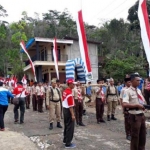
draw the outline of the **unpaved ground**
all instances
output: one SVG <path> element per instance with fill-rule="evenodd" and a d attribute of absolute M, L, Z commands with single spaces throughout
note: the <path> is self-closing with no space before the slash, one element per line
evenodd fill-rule
<path fill-rule="evenodd" d="M 98 124 L 96 123 L 95 114 L 95 108 L 91 107 L 87 108 L 87 114 L 84 118 L 84 122 L 86 125 L 86 127 L 76 127 L 73 141 L 77 146 L 76 150 L 129 150 L 129 143 L 125 138 L 124 130 L 123 119 L 122 111 L 120 107 L 117 108 L 117 112 L 116 115 L 118 119 L 117 121 L 106 122 L 106 124 Z M 6 114 L 5 120 L 5 124 L 8 129 L 15 132 L 24 133 L 33 142 L 32 144 L 37 146 L 39 150 L 42 149 L 47 149 L 54 150 L 52 149 L 61 150 L 65 149 L 63 144 L 62 143 L 63 133 L 63 129 L 60 129 L 56 128 L 56 123 L 54 124 L 54 128 L 51 132 L 48 128 L 49 127 L 48 116 L 48 111 L 45 110 L 44 113 L 33 112 L 32 109 L 28 110 L 26 110 L 25 117 L 25 123 L 22 125 L 13 123 L 13 105 L 10 105 L 9 109 Z M 150 150 L 150 135 L 148 130 L 146 149 L 146 150 Z M 23 150 L 29 150 L 28 145 L 30 145 L 31 144 L 26 144 L 26 146 Z M 15 144 L 22 145 L 24 145 L 23 144 L 19 142 Z M 104 115 L 104 119 L 106 120 L 106 115 Z M 20 138 L 17 140 L 22 141 Z M 2 150 L 8 150 L 6 149 L 2 149 L 0 148 Z M 22 149 L 15 149 L 17 150 L 21 150 Z M 4 131 L 3 135 L 4 133 L 7 135 Z M 1 143 L 1 139 L 0 137 L 0 141 Z M 150 117 L 150 114 L 146 114 L 149 115 Z"/>

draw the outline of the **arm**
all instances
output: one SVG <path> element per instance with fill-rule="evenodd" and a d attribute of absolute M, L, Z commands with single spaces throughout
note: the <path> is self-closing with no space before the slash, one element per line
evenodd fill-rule
<path fill-rule="evenodd" d="M 10 91 L 7 92 L 8 97 L 14 98 L 14 97 Z"/>
<path fill-rule="evenodd" d="M 70 107 L 69 109 L 71 114 L 72 120 L 73 122 L 75 119 L 75 117 L 73 107 Z"/>

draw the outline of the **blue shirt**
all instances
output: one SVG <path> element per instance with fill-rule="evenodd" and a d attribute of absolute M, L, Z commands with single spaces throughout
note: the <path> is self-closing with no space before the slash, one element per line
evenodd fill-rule
<path fill-rule="evenodd" d="M 6 105 L 4 106 L 8 105 L 8 98 L 11 97 L 13 98 L 14 97 L 10 91 L 9 90 L 2 87 L 0 87 L 0 105 Z"/>
<path fill-rule="evenodd" d="M 141 91 L 142 89 L 142 88 L 144 81 L 142 78 L 140 81 L 140 83 L 138 87 Z"/>
<path fill-rule="evenodd" d="M 86 89 L 86 94 L 91 95 L 91 86 L 88 86 Z"/>
<path fill-rule="evenodd" d="M 106 86 L 104 86 L 102 87 L 104 94 L 106 94 Z"/>
<path fill-rule="evenodd" d="M 117 89 L 119 93 L 120 93 L 123 87 L 122 85 L 118 86 L 117 85 Z"/>

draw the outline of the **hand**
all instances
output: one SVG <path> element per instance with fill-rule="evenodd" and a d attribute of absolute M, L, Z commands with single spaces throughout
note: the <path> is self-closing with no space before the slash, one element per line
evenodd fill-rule
<path fill-rule="evenodd" d="M 145 110 L 144 106 L 140 104 L 138 104 L 137 107 L 141 110 Z"/>
<path fill-rule="evenodd" d="M 72 121 L 75 121 L 75 116 L 73 114 L 72 119 Z"/>

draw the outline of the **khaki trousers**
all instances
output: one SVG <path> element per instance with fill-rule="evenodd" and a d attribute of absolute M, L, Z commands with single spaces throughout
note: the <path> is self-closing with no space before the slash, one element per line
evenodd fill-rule
<path fill-rule="evenodd" d="M 107 111 L 107 115 L 112 115 L 110 114 L 115 115 L 115 113 L 116 107 L 118 102 L 116 101 L 110 101 L 109 103 L 108 101 L 107 108 L 108 106 Z"/>
<path fill-rule="evenodd" d="M 54 102 L 50 101 L 49 106 L 49 117 L 50 123 L 53 123 L 55 118 L 55 114 L 56 116 L 56 118 L 57 122 L 61 122 L 61 115 L 60 110 L 61 112 L 60 103 L 61 102 Z"/>

